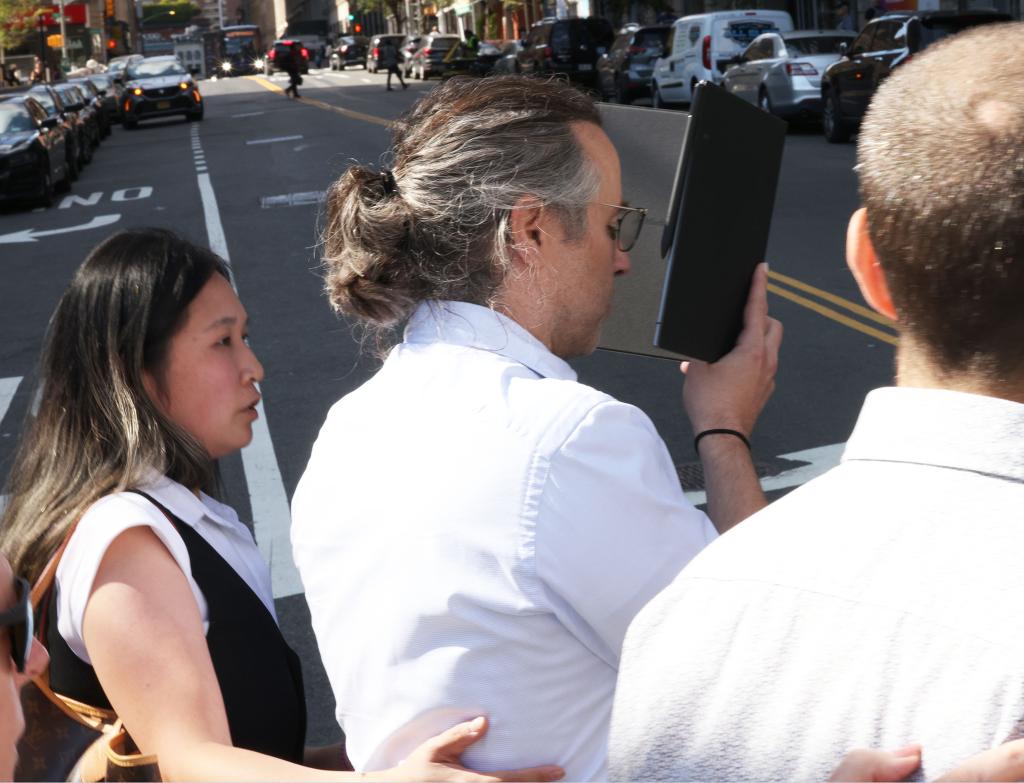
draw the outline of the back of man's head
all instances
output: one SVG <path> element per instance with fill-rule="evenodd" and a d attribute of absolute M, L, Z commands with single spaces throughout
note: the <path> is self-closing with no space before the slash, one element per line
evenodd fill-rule
<path fill-rule="evenodd" d="M 964 373 L 992 383 L 1019 382 L 1024 374 L 1024 48 L 1024 23 L 1000 23 L 972 29 L 933 46 L 900 69 L 876 93 L 861 129 L 858 152 L 862 202 L 866 206 L 870 236 L 889 286 L 902 337 L 941 375 Z"/>
<path fill-rule="evenodd" d="M 569 233 L 579 236 L 586 221 L 586 206 L 600 186 L 600 176 L 584 153 L 571 125 L 578 122 L 601 123 L 593 100 L 568 84 L 516 76 L 451 80 L 426 95 L 394 128 L 392 175 L 353 165 L 327 192 L 327 222 L 323 238 L 327 291 L 336 312 L 357 317 L 371 327 L 389 327 L 406 319 L 420 301 L 446 298 L 490 306 L 511 266 L 510 216 L 524 198 L 557 211 Z"/>

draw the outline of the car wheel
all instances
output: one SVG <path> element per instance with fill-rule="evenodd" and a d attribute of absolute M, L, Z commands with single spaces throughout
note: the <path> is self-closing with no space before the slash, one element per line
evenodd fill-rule
<path fill-rule="evenodd" d="M 340 62 L 338 65 L 338 69 L 337 70 L 341 71 L 345 70 L 346 66 L 344 62 Z"/>
<path fill-rule="evenodd" d="M 37 206 L 48 208 L 52 206 L 53 201 L 54 189 L 51 175 L 49 169 L 49 161 L 43 157 L 42 164 L 43 168 L 40 186 L 40 193 L 36 202 Z"/>
<path fill-rule="evenodd" d="M 833 93 L 829 93 L 824 105 L 822 116 L 822 122 L 823 130 L 826 140 L 831 143 L 844 143 L 849 141 L 851 133 L 848 127 L 844 124 L 837 96 Z"/>
<path fill-rule="evenodd" d="M 758 106 L 765 112 L 769 114 L 774 114 L 770 98 L 766 89 L 762 87 L 759 92 L 758 99 Z"/>

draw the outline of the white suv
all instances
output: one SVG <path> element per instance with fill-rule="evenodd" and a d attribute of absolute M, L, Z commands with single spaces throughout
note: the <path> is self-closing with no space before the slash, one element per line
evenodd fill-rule
<path fill-rule="evenodd" d="M 693 15 L 680 18 L 673 23 L 670 53 L 655 63 L 652 85 L 653 107 L 659 108 L 679 103 L 687 104 L 691 102 L 693 89 L 698 82 L 704 80 L 720 84 L 731 59 L 741 52 L 758 36 L 768 32 L 789 32 L 795 28 L 788 12 L 768 10 L 736 10 Z"/>

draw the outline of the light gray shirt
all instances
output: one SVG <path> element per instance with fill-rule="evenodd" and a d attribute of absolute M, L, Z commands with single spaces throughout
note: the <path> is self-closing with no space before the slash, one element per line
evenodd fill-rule
<path fill-rule="evenodd" d="M 941 390 L 885 388 L 869 394 L 841 465 L 752 517 L 708 547 L 638 615 L 626 636 L 612 720 L 609 773 L 613 780 L 824 780 L 846 751 L 855 747 L 896 748 L 916 741 L 925 747 L 921 774 L 932 779 L 973 754 L 1023 734 L 1024 699 L 1024 405 L 1000 399 Z"/>

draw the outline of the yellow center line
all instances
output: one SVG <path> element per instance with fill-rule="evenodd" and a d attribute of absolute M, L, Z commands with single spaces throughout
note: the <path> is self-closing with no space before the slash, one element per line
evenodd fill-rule
<path fill-rule="evenodd" d="M 297 100 L 312 106 L 325 110 L 334 112 L 346 117 L 387 127 L 391 126 L 392 120 L 343 108 L 315 99 L 301 97 Z M 284 89 L 262 77 L 256 76 L 247 77 L 271 91 L 284 94 Z"/>
<path fill-rule="evenodd" d="M 772 283 L 768 283 L 768 290 L 773 293 L 820 314 L 843 325 L 891 345 L 896 345 L 898 341 L 896 336 L 867 325 L 846 315 Z"/>
<path fill-rule="evenodd" d="M 770 269 L 769 278 L 820 298 L 881 325 L 894 329 L 895 325 L 892 320 L 866 307 L 783 274 Z"/>

